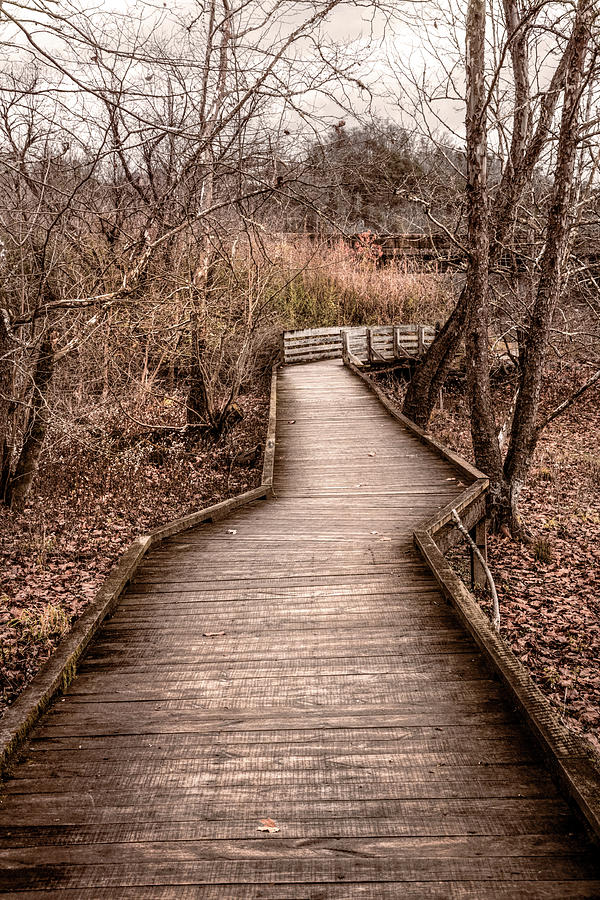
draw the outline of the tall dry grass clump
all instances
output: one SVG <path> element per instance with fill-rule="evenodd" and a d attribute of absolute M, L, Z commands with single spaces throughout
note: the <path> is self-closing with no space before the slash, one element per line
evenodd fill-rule
<path fill-rule="evenodd" d="M 280 314 L 282 327 L 288 329 L 317 327 L 411 323 L 433 323 L 444 319 L 451 303 L 451 284 L 448 276 L 434 270 L 420 272 L 408 257 L 400 256 L 384 263 L 380 260 L 380 250 L 367 237 L 352 246 L 341 240 L 334 243 L 318 242 L 300 235 L 271 244 L 269 254 L 276 264 L 283 279 L 273 299 Z"/>

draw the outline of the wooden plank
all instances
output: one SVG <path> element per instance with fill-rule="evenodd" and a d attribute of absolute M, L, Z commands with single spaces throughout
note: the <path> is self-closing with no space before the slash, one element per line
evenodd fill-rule
<path fill-rule="evenodd" d="M 337 348 L 333 349 L 318 348 L 313 350 L 305 349 L 295 352 L 290 352 L 286 351 L 284 361 L 290 364 L 306 363 L 320 360 L 333 359 L 340 357 L 342 353 Z"/>
<path fill-rule="evenodd" d="M 431 775 L 426 766 L 416 769 L 408 765 L 350 765 L 317 765 L 279 771 L 272 764 L 267 770 L 236 760 L 227 766 L 220 761 L 212 765 L 206 761 L 194 771 L 154 771 L 150 765 L 146 771 L 130 774 L 131 789 L 127 789 L 117 765 L 95 785 L 93 776 L 86 775 L 81 777 L 68 773 L 62 778 L 25 778 L 11 784 L 5 796 L 18 806 L 32 796 L 41 805 L 47 800 L 58 808 L 71 797 L 84 794 L 93 788 L 95 804 L 135 803 L 137 792 L 150 792 L 154 800 L 185 797 L 206 800 L 226 795 L 236 797 L 250 786 L 253 792 L 260 788 L 263 794 L 268 793 L 271 801 L 284 799 L 291 790 L 300 790 L 306 799 L 329 799 L 335 802 L 356 800 L 365 795 L 364 778 L 369 776 L 369 799 L 421 799 L 504 798 L 516 796 L 547 797 L 555 795 L 552 781 L 540 779 L 538 766 L 502 764 L 490 764 L 482 774 L 482 767 L 453 764 L 442 770 L 434 768 Z"/>
<path fill-rule="evenodd" d="M 577 824 L 569 807 L 559 798 L 517 798 L 397 800 L 373 800 L 367 797 L 353 801 L 333 802 L 321 799 L 289 801 L 289 789 L 286 797 L 277 800 L 276 813 L 286 824 L 286 836 L 293 838 L 308 838 L 337 835 L 347 837 L 380 836 L 445 836 L 470 834 L 512 836 L 517 839 L 526 834 L 577 835 Z M 261 796 L 236 799 L 235 804 L 191 799 L 189 806 L 174 805 L 148 798 L 144 808 L 136 804 L 100 805 L 95 809 L 88 794 L 52 813 L 52 798 L 43 800 L 33 826 L 25 827 L 14 821 L 0 830 L 4 847 L 27 843 L 30 832 L 38 832 L 42 846 L 59 842 L 62 830 L 65 842 L 77 842 L 79 836 L 101 840 L 132 840 L 239 839 L 256 834 L 256 821 L 265 815 L 265 792 Z M 23 809 L 34 807 L 31 799 Z"/>
<path fill-rule="evenodd" d="M 350 705 L 343 711 L 334 712 L 331 707 L 307 707 L 304 703 L 294 707 L 271 706 L 241 707 L 223 704 L 207 708 L 184 711 L 162 710 L 148 711 L 142 726 L 125 718 L 125 714 L 138 713 L 135 704 L 121 713 L 120 720 L 113 725 L 100 715 L 80 716 L 79 720 L 72 719 L 62 721 L 57 715 L 50 715 L 38 733 L 48 738 L 75 735 L 82 737 L 101 734 L 124 735 L 134 733 L 147 735 L 156 734 L 187 734 L 196 731 L 215 730 L 217 722 L 221 732 L 245 730 L 266 734 L 287 729 L 296 730 L 310 724 L 317 731 L 326 718 L 327 728 L 335 723 L 340 728 L 406 727 L 429 726 L 437 728 L 501 724 L 513 721 L 511 713 L 499 704 L 469 704 L 467 709 L 451 701 L 447 703 L 412 703 L 410 708 L 398 709 L 397 705 L 378 705 L 367 710 L 359 705 Z M 111 713 L 116 714 L 120 710 L 111 707 Z"/>
<path fill-rule="evenodd" d="M 297 729 L 269 730 L 269 746 L 276 744 L 313 746 L 316 750 L 341 745 L 347 748 L 366 742 L 370 746 L 397 741 L 408 748 L 422 746 L 424 752 L 436 745 L 443 749 L 470 746 L 476 754 L 479 741 L 503 744 L 508 747 L 516 742 L 517 746 L 529 745 L 531 739 L 525 736 L 516 718 L 511 721 L 457 725 L 400 726 L 389 724 L 371 726 L 368 722 L 361 727 L 337 727 L 321 722 L 318 731 L 309 722 Z M 172 759 L 192 756 L 204 747 L 212 748 L 216 754 L 223 744 L 235 751 L 235 744 L 241 744 L 251 751 L 254 746 L 261 747 L 256 740 L 256 730 L 245 731 L 242 727 L 225 732 L 219 731 L 219 720 L 214 719 L 214 727 L 181 735 L 98 735 L 83 737 L 65 735 L 49 737 L 38 734 L 30 743 L 24 758 L 24 767 L 39 754 L 72 751 L 78 756 L 101 750 L 103 758 L 130 758 L 140 754 L 153 754 L 158 760 L 164 756 Z M 12 777 L 18 777 L 16 770 Z"/>
<path fill-rule="evenodd" d="M 285 333 L 283 339 L 286 347 L 293 347 L 299 345 L 303 345 L 308 346 L 312 344 L 316 346 L 324 344 L 328 342 L 334 342 L 341 343 L 341 333 L 339 329 L 333 329 L 331 330 L 325 330 L 323 334 L 317 335 L 300 335 L 293 333 Z"/>
<path fill-rule="evenodd" d="M 284 339 L 303 337 L 308 337 L 326 335 L 337 333 L 339 333 L 339 328 L 335 327 L 326 327 L 322 328 L 293 330 L 284 331 L 283 335 Z"/>
<path fill-rule="evenodd" d="M 348 882 L 454 882 L 466 878 L 482 881 L 502 881 L 516 884 L 521 880 L 528 881 L 540 876 L 540 858 L 536 856 L 505 859 L 472 857 L 467 860 L 427 857 L 371 859 L 297 860 L 282 858 L 271 860 L 229 860 L 227 866 L 228 884 L 282 884 L 309 881 L 314 884 Z M 128 862 L 125 866 L 101 865 L 65 865 L 48 863 L 44 866 L 23 867 L 12 871 L 9 876 L 0 872 L 1 889 L 23 890 L 38 886 L 41 880 L 50 888 L 72 889 L 137 885 L 223 884 L 223 860 L 180 860 L 176 866 L 168 862 L 154 860 L 153 864 Z M 544 858 L 543 873 L 546 880 L 580 879 L 593 877 L 594 868 L 591 857 L 550 855 Z"/>
<path fill-rule="evenodd" d="M 350 749 L 340 738 L 318 735 L 307 743 L 308 734 L 303 742 L 279 741 L 267 747 L 250 745 L 236 732 L 231 740 L 217 745 L 210 739 L 181 747 L 182 742 L 170 743 L 170 752 L 161 744 L 150 749 L 145 739 L 125 751 L 123 747 L 103 747 L 85 750 L 60 748 L 34 752 L 15 773 L 15 788 L 22 782 L 47 775 L 47 762 L 50 758 L 53 764 L 61 763 L 61 777 L 93 778 L 115 774 L 116 759 L 123 775 L 200 772 L 206 766 L 219 761 L 222 748 L 226 748 L 228 761 L 233 765 L 237 762 L 242 767 L 258 764 L 261 769 L 274 768 L 283 754 L 295 766 L 306 761 L 313 770 L 331 753 L 342 765 L 349 759 L 358 764 L 361 759 L 374 760 L 377 766 L 390 755 L 406 765 L 420 750 L 419 757 L 424 765 L 447 765 L 453 760 L 464 767 L 466 758 L 484 760 L 497 764 L 535 763 L 537 756 L 528 744 L 519 739 L 518 733 L 512 733 L 510 741 L 478 740 L 471 748 L 456 740 L 449 748 L 435 739 L 422 745 L 419 737 L 405 743 L 397 739 L 374 740 L 372 730 L 367 738 L 356 738 Z M 383 728 L 375 733 L 386 734 Z"/>
<path fill-rule="evenodd" d="M 334 355 L 341 354 L 342 344 L 340 339 L 326 338 L 328 339 L 320 339 L 312 341 L 305 341 L 295 344 L 286 344 L 284 350 L 286 361 L 302 354 L 316 354 L 320 352 L 327 352 Z"/>
<path fill-rule="evenodd" d="M 337 854 L 377 859 L 400 858 L 412 855 L 433 859 L 451 858 L 467 854 L 489 858 L 514 857 L 518 855 L 534 857 L 552 854 L 585 857 L 585 852 L 575 838 L 568 836 L 561 840 L 554 836 L 540 835 L 527 835 L 522 838 L 519 850 L 508 838 L 483 836 L 472 837 L 454 836 L 441 840 L 423 836 L 408 837 L 316 838 L 309 841 L 295 838 L 278 838 L 276 842 L 259 837 L 234 841 L 230 839 L 177 841 L 156 841 L 97 844 L 87 843 L 75 848 L 54 846 L 52 850 L 52 863 L 87 865 L 153 862 L 163 854 L 174 860 L 215 859 L 272 859 L 282 857 L 289 859 L 322 858 Z M 21 848 L 1 854 L 0 858 L 6 866 L 30 866 L 35 864 L 37 848 Z"/>
<path fill-rule="evenodd" d="M 400 889 L 403 900 L 422 900 L 423 896 L 447 900 L 448 882 L 406 882 L 399 884 L 344 881 L 340 884 L 321 884 L 315 889 L 309 888 L 311 897 L 321 900 L 346 900 L 350 897 L 383 900 L 397 900 Z M 596 900 L 600 893 L 600 881 L 545 881 L 538 878 L 530 882 L 519 881 L 519 900 L 582 900 Z M 485 897 L 489 900 L 515 900 L 515 884 L 488 880 L 484 882 L 468 880 L 452 883 L 452 900 L 461 900 Z M 307 899 L 307 885 L 287 883 L 283 885 L 258 884 L 254 885 L 235 884 L 235 900 L 281 900 L 284 889 L 287 900 Z M 128 900 L 132 898 L 147 900 L 173 900 L 173 886 L 145 885 L 141 887 L 119 886 L 119 897 Z M 224 900 L 223 885 L 193 885 L 177 885 L 177 900 Z M 90 889 L 80 888 L 73 890 L 61 888 L 61 898 L 83 900 L 114 900 L 114 888 L 95 887 Z M 45 890 L 19 892 L 20 899 L 29 900 L 49 896 Z M 1 898 L 15 895 L 0 893 Z"/>

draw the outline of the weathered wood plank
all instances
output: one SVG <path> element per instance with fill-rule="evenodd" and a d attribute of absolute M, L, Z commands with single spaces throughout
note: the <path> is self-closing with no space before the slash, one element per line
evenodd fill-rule
<path fill-rule="evenodd" d="M 266 802 L 264 791 L 254 797 L 249 784 L 250 795 L 236 800 L 235 806 L 209 799 L 204 802 L 191 798 L 189 804 L 183 805 L 149 799 L 141 809 L 139 803 L 93 807 L 89 795 L 73 799 L 72 804 L 53 811 L 51 800 L 41 805 L 35 817 L 35 825 L 27 827 L 14 823 L 0 829 L 3 846 L 31 844 L 30 835 L 38 833 L 41 846 L 57 844 L 63 832 L 65 844 L 93 840 L 116 841 L 147 840 L 240 839 L 256 835 L 256 821 L 265 815 L 265 808 L 273 810 L 286 825 L 286 836 L 290 838 L 388 836 L 446 836 L 471 834 L 513 836 L 518 850 L 521 836 L 528 834 L 563 835 L 578 834 L 576 822 L 571 811 L 560 798 L 516 798 L 399 800 L 362 798 L 358 800 L 335 802 L 325 799 L 303 800 L 300 789 L 298 798 L 290 803 L 289 796 Z M 30 800 L 27 808 L 34 808 Z"/>
<path fill-rule="evenodd" d="M 469 798 L 548 797 L 554 795 L 552 781 L 539 777 L 539 767 L 526 764 L 491 764 L 482 771 L 482 766 L 461 766 L 457 764 L 441 768 L 423 766 L 417 770 L 409 765 L 376 764 L 351 766 L 327 761 L 326 771 L 323 762 L 281 774 L 274 765 L 264 770 L 257 766 L 245 766 L 237 759 L 227 767 L 220 762 L 211 766 L 208 762 L 193 772 L 148 772 L 129 775 L 130 789 L 124 789 L 124 778 L 116 768 L 97 783 L 89 776 L 66 775 L 63 779 L 34 778 L 11 782 L 5 796 L 18 806 L 33 796 L 40 806 L 47 800 L 58 810 L 73 797 L 80 797 L 93 788 L 95 804 L 134 803 L 139 792 L 151 792 L 154 800 L 208 799 L 207 792 L 213 793 L 215 798 L 229 796 L 234 803 L 251 783 L 254 792 L 258 787 L 274 801 L 285 797 L 292 790 L 302 790 L 306 799 L 328 799 L 339 802 L 363 798 L 367 792 L 370 799 L 464 799 Z M 369 779 L 368 790 L 365 784 L 365 776 Z"/>
<path fill-rule="evenodd" d="M 284 884 L 289 882 L 338 884 L 342 881 L 389 882 L 455 882 L 466 878 L 483 881 L 502 881 L 517 884 L 522 880 L 528 881 L 540 876 L 540 858 L 536 856 L 499 859 L 491 857 L 462 859 L 426 857 L 373 859 L 297 860 L 282 858 L 274 860 L 229 860 L 227 866 L 228 884 Z M 223 860 L 180 860 L 175 863 L 155 859 L 152 864 L 127 862 L 124 866 L 102 865 L 51 864 L 16 868 L 7 875 L 0 872 L 1 889 L 24 890 L 44 884 L 48 888 L 70 889 L 74 888 L 139 885 L 223 884 Z M 594 867 L 591 857 L 554 855 L 544 858 L 543 875 L 546 880 L 582 879 L 593 877 Z"/>
<path fill-rule="evenodd" d="M 343 881 L 342 884 L 320 884 L 315 888 L 309 888 L 311 897 L 320 900 L 346 900 L 350 897 L 374 900 L 397 900 L 400 889 L 403 900 L 421 900 L 425 896 L 434 900 L 448 900 L 448 881 L 425 882 L 380 883 Z M 519 900 L 596 900 L 600 893 L 600 881 L 535 881 L 519 881 Z M 143 898 L 147 900 L 186 900 L 223 900 L 223 885 L 177 885 L 176 895 L 172 886 L 160 886 L 146 885 L 139 887 L 119 886 L 119 898 Z M 515 884 L 489 880 L 483 881 L 464 881 L 452 883 L 452 900 L 479 900 L 484 896 L 490 900 L 515 900 Z M 306 884 L 276 884 L 235 885 L 235 900 L 281 900 L 283 895 L 288 900 L 307 900 Z M 114 888 L 94 888 L 61 889 L 61 898 L 83 900 L 114 900 Z M 49 896 L 45 890 L 19 892 L 19 897 L 28 900 Z M 1 893 L 0 898 L 15 896 Z"/>
<path fill-rule="evenodd" d="M 54 864 L 78 864 L 87 865 L 153 862 L 163 854 L 174 860 L 215 859 L 319 859 L 341 854 L 370 858 L 402 858 L 408 854 L 433 859 L 450 858 L 465 855 L 493 858 L 522 856 L 529 857 L 552 854 L 585 857 L 585 851 L 575 837 L 569 836 L 559 840 L 556 836 L 538 835 L 523 836 L 518 849 L 510 839 L 500 837 L 476 836 L 472 837 L 454 836 L 441 840 L 423 836 L 411 837 L 317 838 L 310 840 L 278 837 L 276 841 L 258 837 L 234 841 L 230 839 L 177 841 L 157 841 L 98 844 L 83 844 L 78 847 L 52 847 L 52 860 Z M 35 865 L 37 853 L 50 848 L 20 848 L 10 852 L 0 852 L 0 860 L 5 865 Z"/>

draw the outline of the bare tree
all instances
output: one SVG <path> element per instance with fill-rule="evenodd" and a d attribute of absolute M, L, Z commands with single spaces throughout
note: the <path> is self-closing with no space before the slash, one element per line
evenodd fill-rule
<path fill-rule="evenodd" d="M 509 146 L 501 177 L 492 191 L 488 191 L 490 210 L 490 240 L 489 259 L 490 267 L 494 268 L 515 236 L 515 226 L 522 212 L 523 198 L 531 187 L 541 158 L 554 138 L 553 126 L 555 112 L 563 90 L 566 66 L 572 47 L 572 33 L 554 66 L 554 71 L 546 86 L 540 85 L 534 97 L 531 90 L 531 79 L 538 80 L 539 72 L 529 73 L 530 43 L 534 38 L 537 19 L 548 4 L 540 4 L 530 8 L 513 0 L 508 0 L 503 5 L 505 31 L 503 43 L 497 50 L 499 60 L 490 79 L 497 85 L 500 71 L 507 57 L 511 60 L 514 82 L 511 100 L 512 110 L 512 133 L 508 139 Z M 405 398 L 404 412 L 422 427 L 427 426 L 438 396 L 464 337 L 464 331 L 473 298 L 464 288 L 452 313 L 446 321 L 411 382 Z M 488 110 L 492 94 L 483 101 L 483 109 Z M 550 23 L 542 23 L 541 30 L 545 31 Z"/>
<path fill-rule="evenodd" d="M 467 380 L 474 451 L 477 464 L 491 477 L 492 514 L 497 525 L 508 524 L 513 531 L 521 533 L 517 503 L 540 432 L 538 416 L 541 383 L 553 318 L 565 281 L 565 267 L 575 210 L 577 154 L 584 133 L 579 124 L 584 91 L 596 78 L 596 49 L 592 33 L 598 11 L 588 0 L 579 2 L 566 32 L 567 17 L 562 14 L 553 26 L 565 43 L 555 60 L 554 71 L 544 90 L 534 90 L 540 76 L 531 62 L 531 44 L 537 40 L 535 52 L 540 53 L 540 31 L 550 23 L 541 14 L 555 12 L 551 4 L 532 6 L 513 0 L 503 2 L 503 38 L 493 57 L 493 68 L 487 70 L 484 49 L 485 24 L 490 14 L 483 3 L 470 0 L 466 26 L 466 202 L 468 227 L 465 282 L 456 306 L 414 376 L 405 399 L 404 412 L 426 427 L 440 387 L 444 382 L 460 344 L 466 335 Z M 522 346 L 518 361 L 520 369 L 511 429 L 505 459 L 491 399 L 488 356 L 492 274 L 496 283 L 507 258 L 515 263 L 509 292 L 516 287 L 518 336 Z M 496 154 L 506 147 L 501 176 L 493 187 L 486 178 L 486 164 L 495 156 L 486 145 L 492 110 L 495 116 Z M 511 100 L 511 130 L 507 133 L 502 103 L 493 104 L 508 59 L 511 71 L 511 91 L 501 91 L 505 107 L 507 93 Z M 550 184 L 549 198 L 541 200 L 535 182 Z M 522 260 L 530 256 L 531 264 L 522 275 Z M 509 317 L 509 310 L 500 303 L 500 314 Z M 533 250 L 536 240 L 541 248 L 539 255 Z"/>
<path fill-rule="evenodd" d="M 111 394 L 110 371 L 149 384 L 149 371 L 158 372 L 165 360 L 187 380 L 187 419 L 201 430 L 219 434 L 236 415 L 235 398 L 260 356 L 270 315 L 261 301 L 247 309 L 238 264 L 241 246 L 251 262 L 262 248 L 249 234 L 259 226 L 261 204 L 286 191 L 278 160 L 280 138 L 291 115 L 316 124 L 315 97 L 333 103 L 336 85 L 358 72 L 355 54 L 346 58 L 326 41 L 320 29 L 341 0 L 296 3 L 293 16 L 283 0 L 251 3 L 213 0 L 170 10 L 145 3 L 116 18 L 98 8 L 83 10 L 69 1 L 34 0 L 26 6 L 6 0 L 0 14 L 6 58 L 4 88 L 0 92 L 0 177 L 7 189 L 0 222 L 5 248 L 0 331 L 0 460 L 2 464 L 2 497 L 17 506 L 26 501 L 52 414 L 52 384 L 85 358 L 101 373 L 104 398 Z M 119 344 L 142 349 L 140 362 L 120 358 Z M 100 343 L 98 363 L 88 354 Z"/>

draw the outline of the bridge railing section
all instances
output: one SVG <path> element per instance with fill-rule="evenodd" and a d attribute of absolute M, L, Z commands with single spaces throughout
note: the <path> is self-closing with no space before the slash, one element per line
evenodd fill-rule
<path fill-rule="evenodd" d="M 346 361 L 347 366 L 358 375 L 378 398 L 389 414 L 411 432 L 424 444 L 446 459 L 457 472 L 465 488 L 462 494 L 446 507 L 440 510 L 414 533 L 416 544 L 430 563 L 435 559 L 437 565 L 451 568 L 445 561 L 444 553 L 464 540 L 451 514 L 456 511 L 484 558 L 487 559 L 487 496 L 489 481 L 485 475 L 461 456 L 444 445 L 405 416 L 393 405 L 383 392 L 365 373 L 358 369 L 351 354 Z M 471 586 L 483 586 L 486 581 L 485 573 L 475 554 L 471 550 Z M 432 565 L 435 575 L 437 569 Z"/>
<path fill-rule="evenodd" d="M 317 361 L 321 359 L 342 358 L 349 352 L 359 364 L 421 356 L 432 343 L 435 335 L 435 329 L 432 325 L 412 324 L 399 325 L 346 327 L 348 326 L 286 331 L 283 335 L 283 359 L 286 364 Z"/>

